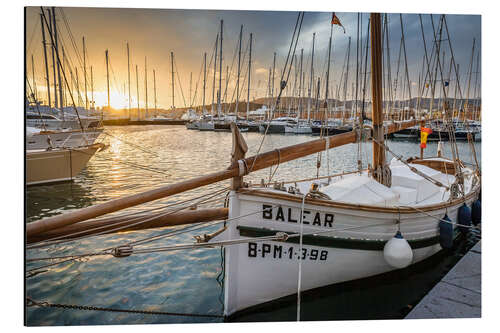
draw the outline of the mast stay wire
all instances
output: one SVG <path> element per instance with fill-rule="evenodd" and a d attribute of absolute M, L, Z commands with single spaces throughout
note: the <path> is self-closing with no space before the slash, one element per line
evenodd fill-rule
<path fill-rule="evenodd" d="M 286 59 L 284 69 L 281 76 L 280 85 L 280 90 L 275 103 L 270 113 L 273 114 L 275 110 L 279 105 L 280 99 L 283 91 L 287 84 L 292 66 L 293 62 L 293 58 L 295 54 L 296 48 L 300 34 L 301 29 L 304 15 L 304 12 L 299 12 L 297 19 L 292 37 L 291 43 L 289 49 Z M 270 125 L 270 119 L 269 119 L 263 136 L 257 151 L 257 157 L 261 149 Z M 287 75 L 287 80 L 283 81 L 285 73 L 289 60 L 290 64 Z M 251 172 L 256 162 L 257 158 L 255 158 L 249 170 Z M 290 54 L 293 46 L 293 52 L 292 56 L 290 60 Z M 298 27 L 298 32 L 296 31 Z"/>
<path fill-rule="evenodd" d="M 176 60 L 174 57 L 174 64 L 177 75 L 177 78 L 181 93 L 181 95 L 183 99 L 184 106 L 187 107 L 186 101 L 183 92 L 182 85 L 180 79 L 180 75 L 177 66 Z"/>

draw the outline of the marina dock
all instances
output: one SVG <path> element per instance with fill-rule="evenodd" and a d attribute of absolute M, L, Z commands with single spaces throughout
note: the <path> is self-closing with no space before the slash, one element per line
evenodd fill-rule
<path fill-rule="evenodd" d="M 117 126 L 138 125 L 184 125 L 189 121 L 180 119 L 172 119 L 150 120 L 131 120 L 127 118 L 120 118 L 116 119 L 107 119 L 103 120 L 103 126 Z"/>
<path fill-rule="evenodd" d="M 481 318 L 481 241 L 479 241 L 445 276 L 415 307 L 404 319 L 424 319 L 447 318 Z"/>

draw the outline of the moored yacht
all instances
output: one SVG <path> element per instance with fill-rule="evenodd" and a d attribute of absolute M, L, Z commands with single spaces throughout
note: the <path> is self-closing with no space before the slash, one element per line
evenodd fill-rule
<path fill-rule="evenodd" d="M 288 126 L 293 127 L 297 125 L 297 121 L 296 118 L 288 117 L 280 117 L 274 119 L 267 123 L 260 124 L 259 126 L 259 130 L 262 134 L 263 133 L 267 131 L 268 134 L 277 133 L 284 133 L 286 132 L 285 128 Z"/>

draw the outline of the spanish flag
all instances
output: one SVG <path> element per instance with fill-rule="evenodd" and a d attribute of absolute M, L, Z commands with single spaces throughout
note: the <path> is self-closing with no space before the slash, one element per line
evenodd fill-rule
<path fill-rule="evenodd" d="M 421 142 L 420 147 L 422 148 L 426 148 L 426 144 L 428 135 L 432 133 L 432 129 L 430 128 L 428 128 L 422 127 L 420 131 L 421 137 Z"/>
<path fill-rule="evenodd" d="M 339 19 L 335 14 L 335 12 L 332 13 L 332 17 L 331 24 L 334 25 L 338 25 L 342 27 L 344 31 L 344 35 L 345 33 L 345 29 L 341 23 Z"/>

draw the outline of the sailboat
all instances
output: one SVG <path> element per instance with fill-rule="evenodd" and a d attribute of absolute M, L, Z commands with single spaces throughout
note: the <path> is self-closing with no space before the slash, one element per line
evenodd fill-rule
<path fill-rule="evenodd" d="M 477 198 L 480 188 L 480 179 L 476 171 L 441 157 L 416 159 L 410 163 L 395 158 L 389 163 L 385 164 L 385 150 L 382 119 L 380 41 L 380 14 L 371 14 L 372 52 L 373 120 L 374 169 L 324 179 L 306 180 L 266 187 L 245 187 L 233 189 L 229 195 L 229 211 L 227 228 L 211 242 L 247 239 L 247 243 L 225 247 L 224 311 L 226 316 L 259 304 L 297 293 L 298 283 L 303 291 L 346 281 L 368 277 L 411 265 L 426 259 L 441 250 L 439 225 L 442 220 L 459 221 L 459 212 L 465 204 L 470 206 Z M 407 240 L 408 247 L 388 254 L 387 245 L 394 237 Z M 395 262 L 391 256 L 397 257 L 404 262 Z M 256 210 L 259 214 L 249 215 Z M 456 193 L 459 186 L 461 194 Z"/>
<path fill-rule="evenodd" d="M 91 117 L 81 117 L 77 108 L 74 97 L 67 80 L 66 74 L 61 62 L 59 51 L 56 47 L 54 51 L 56 61 L 55 63 L 57 68 L 62 74 L 63 81 L 68 88 L 68 92 L 71 99 L 74 116 L 65 115 L 72 120 L 59 120 L 57 117 L 41 113 L 40 104 L 36 99 L 34 92 L 26 77 L 27 85 L 32 93 L 26 97 L 25 104 L 29 105 L 28 101 L 30 96 L 34 99 L 33 108 L 38 112 L 26 112 L 27 123 L 26 134 L 26 151 L 25 155 L 26 167 L 26 185 L 33 185 L 67 181 L 71 181 L 85 166 L 90 159 L 96 152 L 105 146 L 101 143 L 93 143 L 103 130 L 99 125 L 99 121 Z M 57 31 L 54 24 L 52 32 L 42 9 L 41 14 L 42 33 L 46 25 L 53 45 L 57 45 Z M 55 11 L 52 7 L 52 16 L 55 20 Z M 62 96 L 62 84 L 59 88 Z"/>
<path fill-rule="evenodd" d="M 248 147 L 236 124 L 231 124 L 233 143 L 230 165 L 227 169 L 106 202 L 26 224 L 27 239 L 50 239 L 51 232 L 59 232 L 61 238 L 65 227 L 69 238 L 75 231 L 71 226 L 103 215 L 207 185 L 231 179 L 231 189 L 227 196 L 227 216 L 224 228 L 209 236 L 199 237 L 196 243 L 156 249 L 155 251 L 197 248 L 202 246 L 223 247 L 224 283 L 224 315 L 228 317 L 255 306 L 304 291 L 341 282 L 359 279 L 406 267 L 426 259 L 453 243 L 458 224 L 466 230 L 471 223 L 469 206 L 479 198 L 481 185 L 480 171 L 466 166 L 454 155 L 452 160 L 439 156 L 424 158 L 422 149 L 420 158 L 405 160 L 396 155 L 390 162 L 386 162 L 386 152 L 393 154 L 384 143 L 384 136 L 416 125 L 425 121 L 415 119 L 384 125 L 382 114 L 382 79 L 380 14 L 372 13 L 370 17 L 372 101 L 372 126 L 363 128 L 358 127 L 348 132 L 245 157 Z M 361 142 L 368 139 L 373 141 L 373 164 L 367 169 L 359 167 L 357 171 L 283 183 L 253 185 L 244 182 L 244 176 L 259 170 L 348 144 Z M 200 209 L 195 220 L 185 221 L 183 224 L 222 218 L 224 212 L 212 215 Z M 113 249 L 113 256 L 135 255 L 133 247 Z M 174 225 L 180 224 L 178 220 L 195 213 L 188 211 L 178 215 Z"/>

